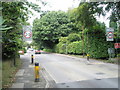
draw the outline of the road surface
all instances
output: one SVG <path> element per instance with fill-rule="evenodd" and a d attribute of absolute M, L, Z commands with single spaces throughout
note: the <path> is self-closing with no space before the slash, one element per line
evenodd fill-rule
<path fill-rule="evenodd" d="M 113 64 L 103 63 L 98 61 L 92 60 L 91 59 L 89 64 L 86 60 L 87 59 L 82 58 L 78 58 L 70 57 L 64 55 L 58 54 L 34 54 L 35 62 L 39 62 L 41 67 L 43 67 L 47 72 L 47 76 L 48 74 L 51 78 L 51 79 L 55 81 L 57 89 L 58 88 L 118 88 L 118 65 Z M 20 58 L 30 58 L 30 54 L 25 54 L 25 55 Z"/>

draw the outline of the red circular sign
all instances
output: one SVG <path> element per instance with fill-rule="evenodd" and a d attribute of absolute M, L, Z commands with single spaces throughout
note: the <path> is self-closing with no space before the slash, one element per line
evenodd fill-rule
<path fill-rule="evenodd" d="M 30 31 L 25 31 L 24 34 L 25 39 L 26 38 L 30 38 L 32 36 L 32 32 Z"/>
<path fill-rule="evenodd" d="M 109 39 L 113 38 L 113 32 L 108 32 L 108 38 L 111 38 Z"/>

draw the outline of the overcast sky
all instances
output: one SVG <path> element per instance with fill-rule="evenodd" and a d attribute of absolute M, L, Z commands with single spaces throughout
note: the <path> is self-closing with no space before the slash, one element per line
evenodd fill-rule
<path fill-rule="evenodd" d="M 80 2 L 80 0 L 41 0 L 46 2 L 49 3 L 45 6 L 43 6 L 39 0 L 29 0 L 27 1 L 35 3 L 39 5 L 40 5 L 41 9 L 47 11 L 45 10 L 54 11 L 58 11 L 59 10 L 66 11 L 70 8 L 73 8 L 78 7 L 78 6 Z M 109 26 L 109 20 L 107 18 L 109 17 L 110 13 L 107 13 L 106 17 L 105 17 L 102 16 L 98 18 L 98 20 L 105 23 L 108 28 Z M 36 12 L 33 11 L 34 15 L 35 16 L 31 16 L 31 17 L 28 21 L 32 26 L 32 23 L 35 18 L 39 18 L 40 14 Z"/>

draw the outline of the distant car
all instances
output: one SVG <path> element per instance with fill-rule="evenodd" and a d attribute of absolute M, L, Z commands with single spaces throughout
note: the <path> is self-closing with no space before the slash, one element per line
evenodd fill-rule
<path fill-rule="evenodd" d="M 35 50 L 35 54 L 41 54 L 41 50 Z"/>
<path fill-rule="evenodd" d="M 27 49 L 30 51 L 34 51 L 34 49 L 32 48 Z"/>
<path fill-rule="evenodd" d="M 24 54 L 24 51 L 22 50 L 21 49 L 18 53 L 22 55 Z"/>

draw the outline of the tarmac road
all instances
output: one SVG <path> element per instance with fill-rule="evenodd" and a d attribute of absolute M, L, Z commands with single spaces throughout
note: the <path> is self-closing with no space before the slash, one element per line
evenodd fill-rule
<path fill-rule="evenodd" d="M 48 54 L 42 53 L 44 54 L 35 54 L 34 57 L 35 58 L 35 62 L 39 62 L 42 67 L 47 71 L 47 76 L 48 74 L 55 83 L 57 88 L 118 88 L 118 65 L 105 63 L 93 60 L 89 60 L 91 61 L 88 63 L 85 58 L 78 58 L 64 55 L 58 54 Z M 24 57 L 26 57 L 25 54 Z"/>

